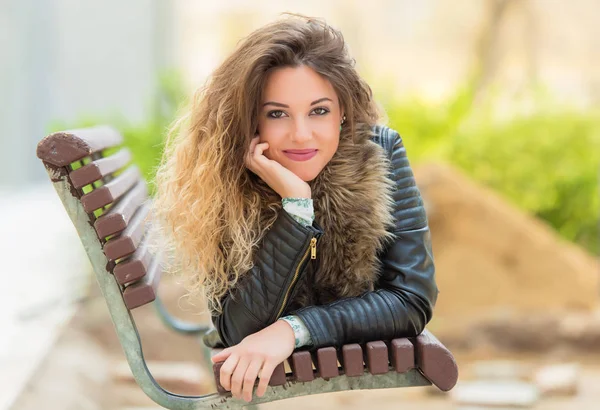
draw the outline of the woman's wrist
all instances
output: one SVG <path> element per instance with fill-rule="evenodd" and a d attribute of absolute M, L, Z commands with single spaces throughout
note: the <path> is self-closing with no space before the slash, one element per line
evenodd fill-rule
<path fill-rule="evenodd" d="M 312 344 L 312 339 L 308 330 L 308 329 L 302 320 L 297 316 L 293 315 L 289 315 L 284 317 L 279 318 L 278 321 L 285 321 L 290 326 L 294 333 L 295 341 L 295 348 L 310 345 Z"/>
<path fill-rule="evenodd" d="M 312 198 L 312 192 L 309 186 L 308 185 L 306 189 L 298 189 L 291 192 L 288 192 L 283 195 L 282 194 L 282 199 L 285 198 Z"/>
<path fill-rule="evenodd" d="M 285 340 L 289 338 L 290 342 L 294 347 L 294 349 L 296 348 L 297 340 L 295 332 L 293 328 L 289 323 L 284 320 L 277 320 L 271 325 L 275 327 L 280 327 L 282 332 L 286 333 L 289 336 L 285 336 Z M 284 337 L 283 333 L 281 337 Z"/>
<path fill-rule="evenodd" d="M 308 198 L 283 198 L 282 203 L 283 209 L 289 213 L 294 219 L 305 226 L 310 226 L 313 222 L 315 217 L 314 213 L 313 200 Z"/>

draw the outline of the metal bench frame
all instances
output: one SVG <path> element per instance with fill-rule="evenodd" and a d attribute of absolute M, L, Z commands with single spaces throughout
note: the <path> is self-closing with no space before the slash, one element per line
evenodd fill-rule
<path fill-rule="evenodd" d="M 236 409 L 294 397 L 347 390 L 392 388 L 414 386 L 425 386 L 434 384 L 442 390 L 448 390 L 453 387 L 458 376 L 456 364 L 453 357 L 433 335 L 426 331 L 416 340 L 411 340 L 415 347 L 416 367 L 400 373 L 392 369 L 384 374 L 371 374 L 366 368 L 362 376 L 352 377 L 343 374 L 330 378 L 316 377 L 313 381 L 305 382 L 294 380 L 293 375 L 287 375 L 287 379 L 283 385 L 271 385 L 263 397 L 254 397 L 251 403 L 236 399 L 228 392 L 214 393 L 202 396 L 187 396 L 170 393 L 162 388 L 153 377 L 146 364 L 138 331 L 134 319 L 123 298 L 123 288 L 108 269 L 110 262 L 104 252 L 102 244 L 94 228 L 92 215 L 87 213 L 81 201 L 81 190 L 75 188 L 69 176 L 72 171 L 71 164 L 90 156 L 94 160 L 102 157 L 102 151 L 122 144 L 121 135 L 109 126 L 53 133 L 38 143 L 37 155 L 43 162 L 56 191 L 75 227 L 92 265 L 98 283 L 105 300 L 118 337 L 135 380 L 148 397 L 158 404 L 169 409 L 201 409 L 205 408 Z M 192 335 L 200 335 L 208 330 L 208 326 L 187 323 L 174 318 L 156 297 L 154 303 L 163 322 L 175 331 Z M 206 361 L 210 364 L 211 350 L 203 345 Z"/>

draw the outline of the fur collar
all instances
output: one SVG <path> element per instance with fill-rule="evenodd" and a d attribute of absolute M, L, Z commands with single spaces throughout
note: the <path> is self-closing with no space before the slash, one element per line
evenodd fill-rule
<path fill-rule="evenodd" d="M 355 144 L 349 139 L 341 139 L 338 149 L 332 159 L 317 177 L 309 183 L 311 187 L 316 221 L 323 229 L 324 233 L 317 244 L 317 255 L 316 264 L 309 267 L 307 277 L 300 282 L 288 310 L 311 304 L 324 304 L 343 297 L 357 296 L 368 290 L 372 290 L 380 269 L 380 263 L 377 255 L 394 236 L 390 227 L 394 226 L 393 208 L 394 202 L 393 197 L 394 183 L 389 178 L 389 157 L 382 146 L 368 138 Z"/>

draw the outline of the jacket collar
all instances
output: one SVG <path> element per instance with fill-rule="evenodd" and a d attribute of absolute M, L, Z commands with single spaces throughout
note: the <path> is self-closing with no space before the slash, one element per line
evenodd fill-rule
<path fill-rule="evenodd" d="M 390 158 L 388 148 L 387 127 L 375 127 L 373 137 L 355 144 L 350 140 L 341 140 L 337 150 L 332 159 L 315 179 L 310 182 L 315 212 L 315 224 L 322 228 L 324 232 L 317 244 L 317 267 L 313 267 L 311 283 L 298 290 L 290 306 L 301 306 L 308 303 L 310 291 L 318 297 L 310 303 L 326 303 L 342 297 L 357 296 L 363 292 L 372 289 L 380 270 L 378 254 L 394 236 L 391 229 L 394 225 L 393 208 L 394 202 L 393 198 L 394 184 L 389 178 Z"/>

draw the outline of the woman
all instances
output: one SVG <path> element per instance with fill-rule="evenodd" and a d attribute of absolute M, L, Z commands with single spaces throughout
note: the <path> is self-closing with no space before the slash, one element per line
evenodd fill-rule
<path fill-rule="evenodd" d="M 255 378 L 260 377 L 256 395 L 263 396 L 274 368 L 299 347 L 311 348 L 419 335 L 429 321 L 438 295 L 426 214 L 399 134 L 377 123 L 380 117 L 369 86 L 357 74 L 340 32 L 319 21 L 295 15 L 275 22 L 252 32 L 216 70 L 204 88 L 197 92 L 188 114 L 179 122 L 184 132 L 170 134 L 156 178 L 155 214 L 159 219 L 177 266 L 190 280 L 189 289 L 192 294 L 201 292 L 207 297 L 219 342 L 226 348 L 212 359 L 224 362 L 220 373 L 222 385 L 238 398 L 250 401 Z"/>

